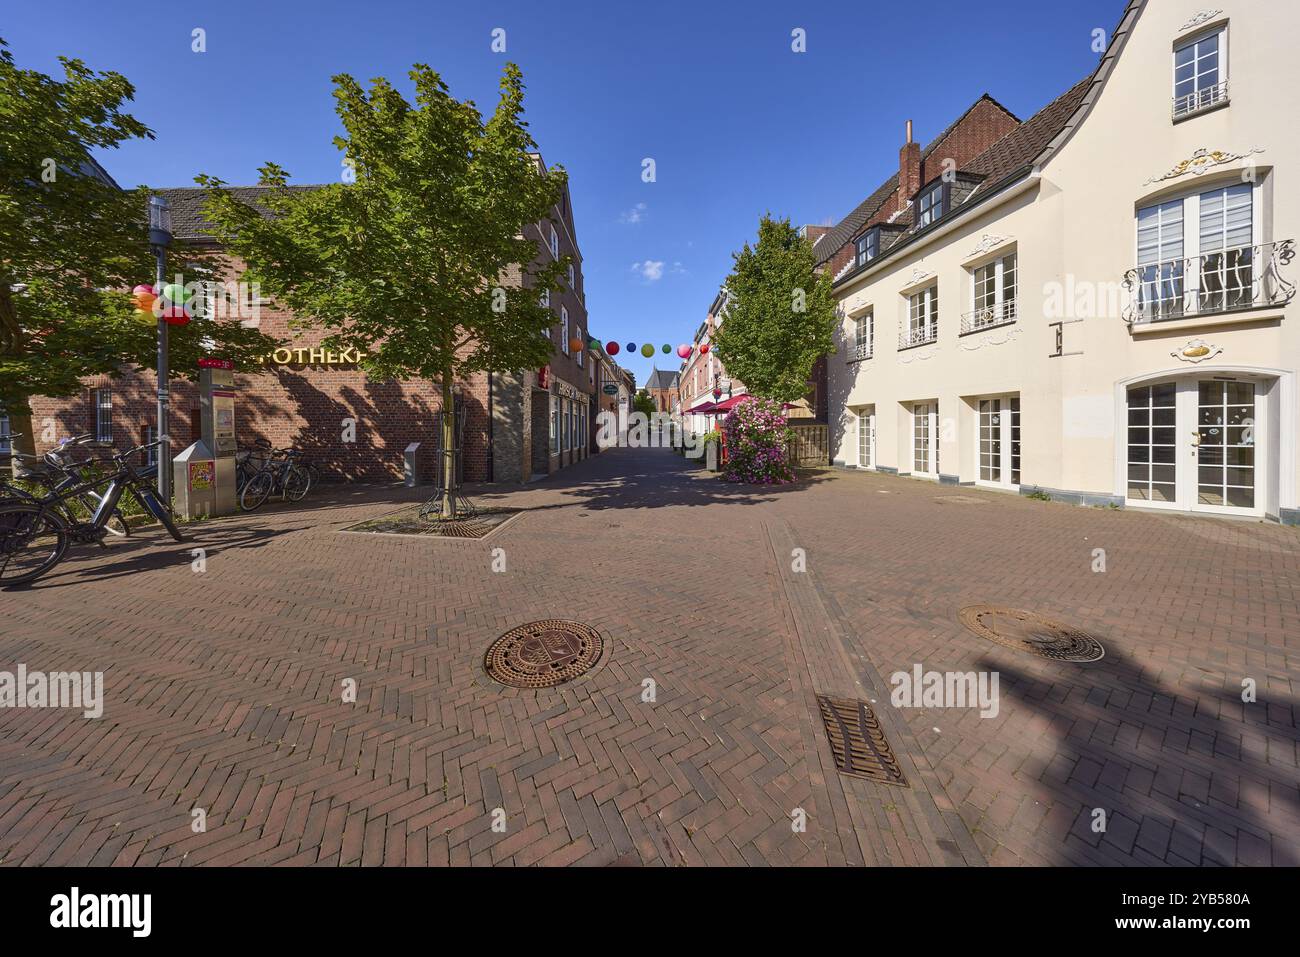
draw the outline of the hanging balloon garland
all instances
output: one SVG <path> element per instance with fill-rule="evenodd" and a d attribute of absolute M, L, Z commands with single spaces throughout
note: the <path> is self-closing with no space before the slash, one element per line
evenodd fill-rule
<path fill-rule="evenodd" d="M 153 286 L 140 284 L 132 288 L 132 296 L 135 308 L 136 318 L 144 322 L 153 323 L 160 319 L 170 325 L 185 325 L 191 321 L 192 313 L 186 304 L 192 294 L 183 286 L 176 283 L 164 285 L 160 292 Z"/>

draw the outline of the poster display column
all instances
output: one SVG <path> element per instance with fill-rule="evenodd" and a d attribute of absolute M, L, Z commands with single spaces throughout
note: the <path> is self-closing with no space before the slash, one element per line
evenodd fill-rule
<path fill-rule="evenodd" d="M 200 359 L 200 390 L 202 438 L 214 458 L 214 515 L 233 514 L 236 510 L 236 454 L 237 450 L 236 413 L 237 392 L 235 387 L 233 361 L 219 359 Z"/>

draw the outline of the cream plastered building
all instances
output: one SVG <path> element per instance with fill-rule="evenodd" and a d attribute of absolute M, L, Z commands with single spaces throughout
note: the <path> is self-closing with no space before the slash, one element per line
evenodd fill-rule
<path fill-rule="evenodd" d="M 1300 129 L 1277 104 L 1300 76 L 1293 38 L 1300 35 L 1300 5 L 1243 0 L 1208 8 L 1195 2 L 1130 2 L 1109 40 L 1096 72 L 976 157 L 882 208 L 848 238 L 853 257 L 836 271 L 835 288 L 842 312 L 839 352 L 828 359 L 833 459 L 840 466 L 877 469 L 955 484 L 978 484 L 1077 502 L 1220 514 L 1300 524 L 1297 433 L 1300 428 L 1300 319 L 1294 299 L 1293 241 L 1300 230 Z"/>

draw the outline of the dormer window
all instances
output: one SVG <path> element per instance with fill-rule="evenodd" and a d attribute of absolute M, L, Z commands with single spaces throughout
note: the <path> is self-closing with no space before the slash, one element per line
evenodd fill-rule
<path fill-rule="evenodd" d="M 1227 31 L 1225 26 L 1189 40 L 1174 49 L 1173 116 L 1176 120 L 1227 102 Z"/>
<path fill-rule="evenodd" d="M 879 251 L 879 228 L 872 228 L 857 239 L 855 265 L 859 268 L 876 257 Z"/>
<path fill-rule="evenodd" d="M 918 197 L 916 202 L 917 208 L 916 224 L 918 229 L 927 227 L 942 217 L 945 211 L 947 194 L 947 183 L 939 182 L 923 191 Z"/>

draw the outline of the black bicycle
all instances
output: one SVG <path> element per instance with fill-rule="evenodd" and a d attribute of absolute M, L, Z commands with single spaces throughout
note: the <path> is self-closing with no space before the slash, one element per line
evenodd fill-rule
<path fill-rule="evenodd" d="M 308 493 L 312 485 L 311 474 L 299 464 L 301 453 L 294 449 L 278 449 L 273 451 L 261 468 L 250 476 L 239 491 L 239 503 L 242 510 L 251 511 L 261 506 L 271 494 L 279 493 L 282 500 L 300 502 Z"/>
<path fill-rule="evenodd" d="M 0 501 L 0 586 L 26 585 L 46 574 L 60 562 L 73 542 L 101 544 L 107 533 L 105 526 L 112 516 L 123 493 L 129 490 L 178 542 L 185 541 L 170 512 L 158 498 L 150 483 L 157 475 L 157 465 L 136 468 L 128 461 L 131 457 L 162 444 L 160 440 L 111 456 L 116 469 L 113 473 L 51 493 L 35 501 L 13 498 Z M 103 486 L 104 490 L 90 521 L 69 521 L 66 517 L 65 505 L 85 492 Z"/>
<path fill-rule="evenodd" d="M 75 458 L 72 452 L 77 449 L 93 450 L 111 448 L 108 443 L 100 442 L 87 434 L 64 440 L 54 449 L 39 457 L 16 452 L 12 452 L 14 481 L 0 479 L 0 500 L 17 498 L 28 501 L 38 501 L 43 497 L 15 482 L 23 482 L 48 494 L 64 491 L 74 486 L 91 483 L 95 461 Z M 103 498 L 92 489 L 78 494 L 74 500 L 62 503 L 64 517 L 70 524 L 82 521 L 94 515 Z M 104 527 L 109 534 L 120 537 L 130 536 L 130 526 L 120 508 L 114 508 Z"/>

